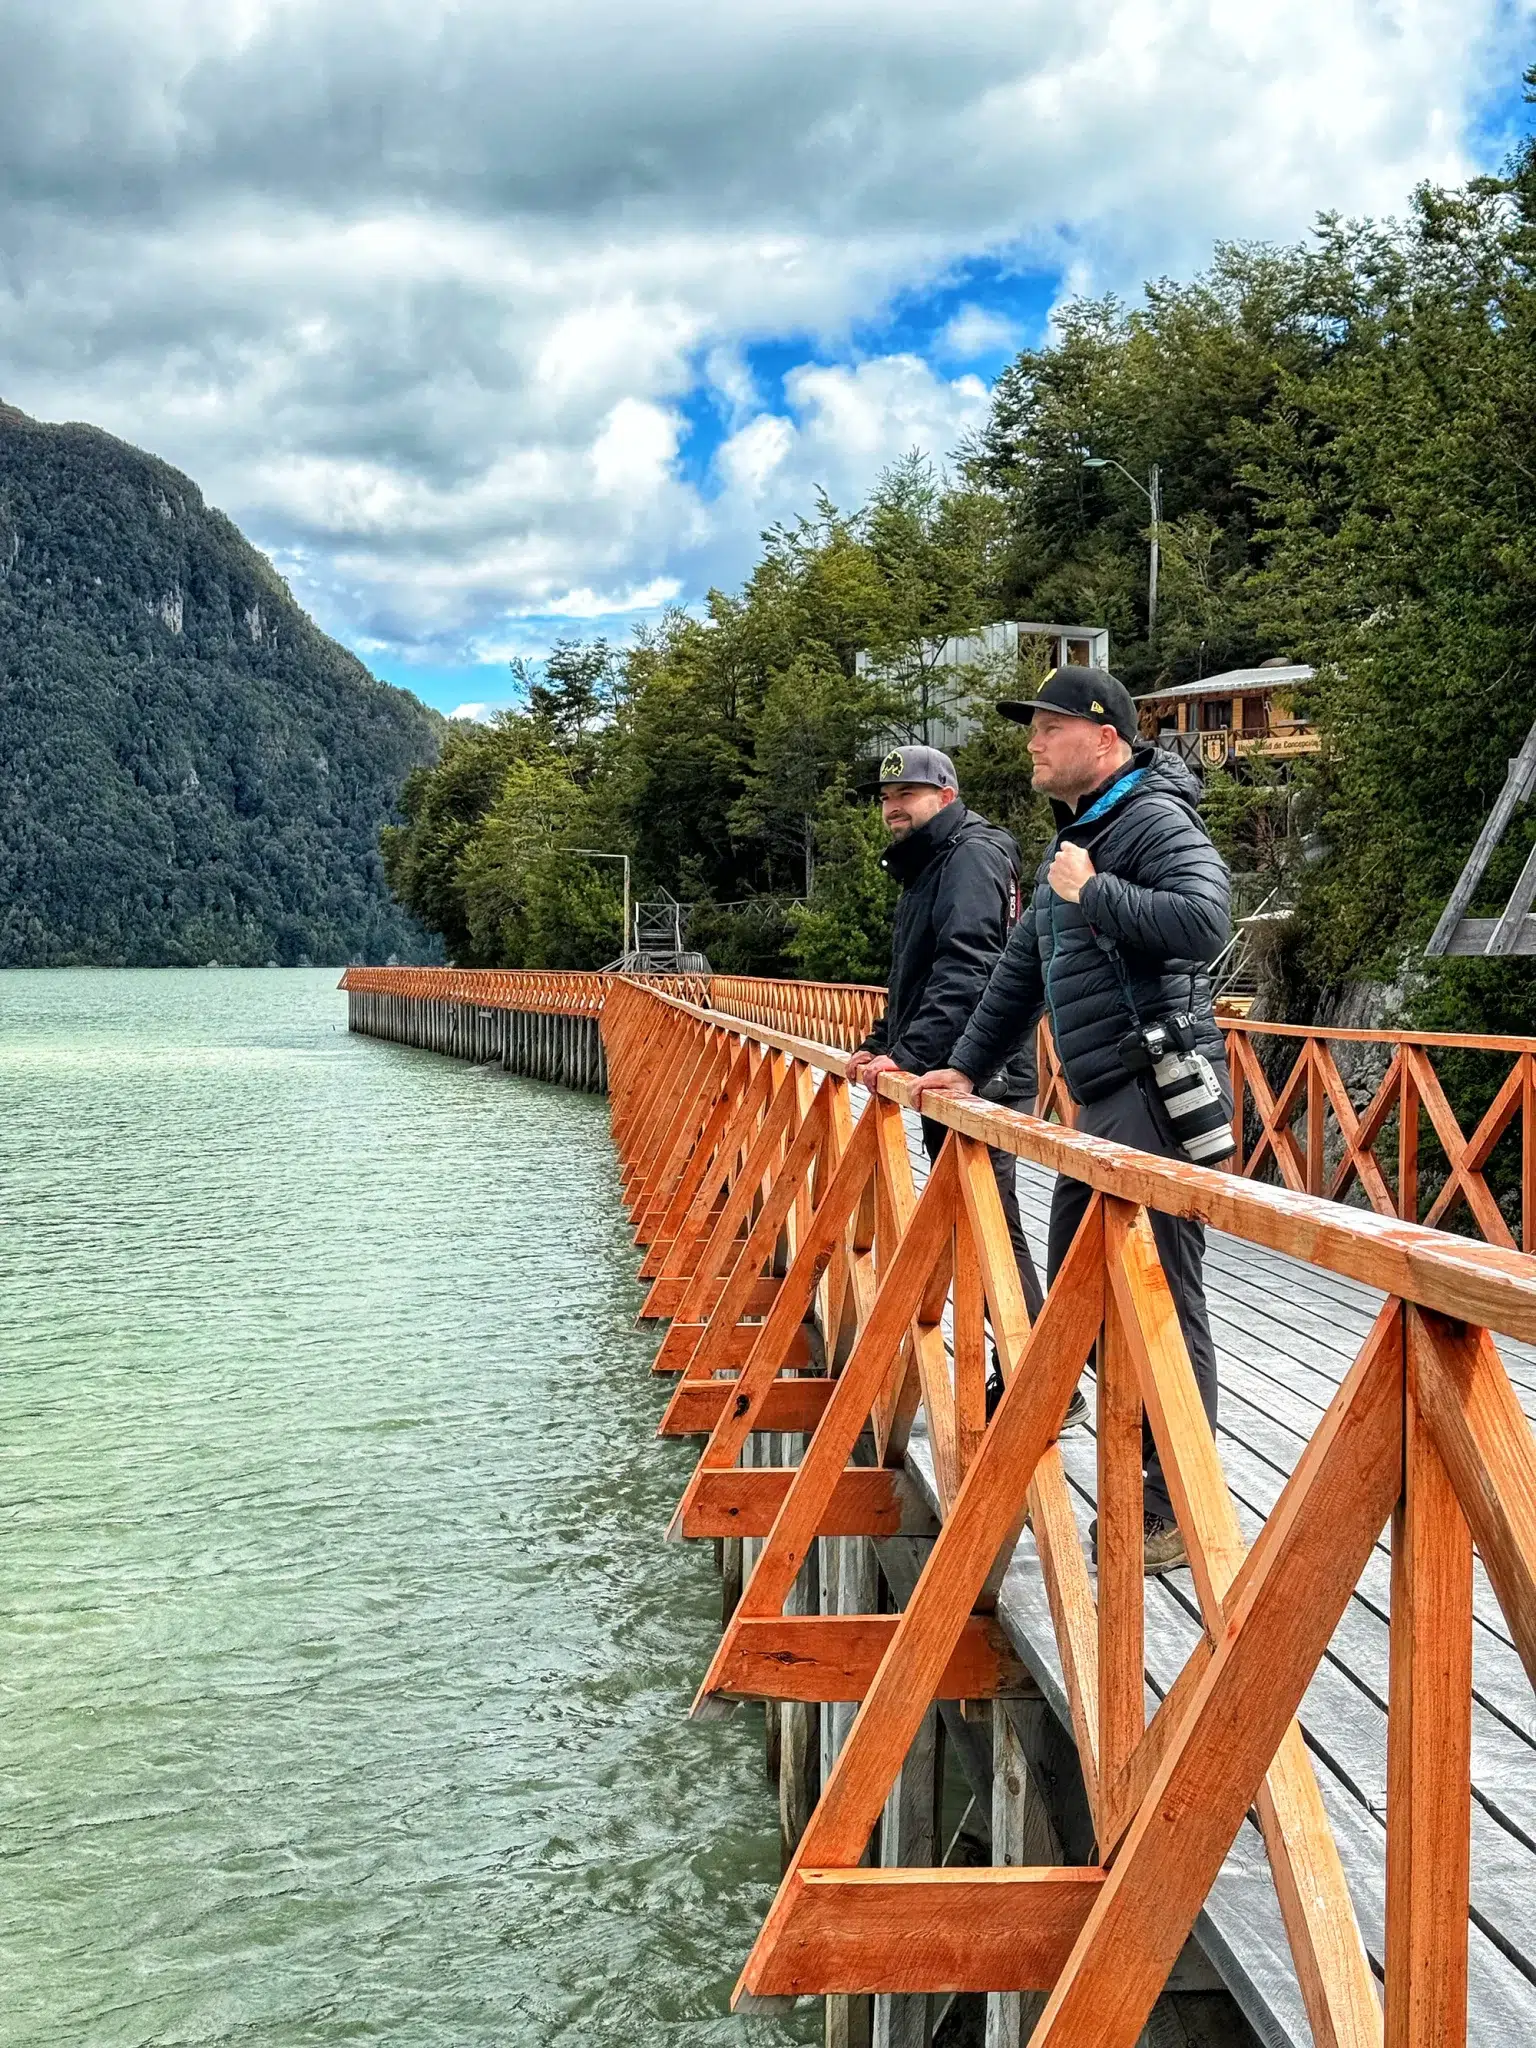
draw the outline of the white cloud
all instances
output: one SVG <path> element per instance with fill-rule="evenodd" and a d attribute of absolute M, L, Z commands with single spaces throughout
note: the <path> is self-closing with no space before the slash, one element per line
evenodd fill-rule
<path fill-rule="evenodd" d="M 940 331 L 936 339 L 938 351 L 945 357 L 964 362 L 1015 350 L 1020 346 L 1021 337 L 1018 324 L 993 311 L 968 303 L 958 309 Z"/>
<path fill-rule="evenodd" d="M 1500 64 L 1515 78 L 1517 22 L 1501 0 L 1106 0 L 780 0 L 767 9 L 722 9 L 699 0 L 567 0 L 251 0 L 213 10 L 185 0 L 79 0 L 67 9 L 0 0 L 0 394 L 45 417 L 92 419 L 182 465 L 276 557 L 303 599 L 356 644 L 450 661 L 518 637 L 518 622 L 553 614 L 605 620 L 742 573 L 764 522 L 806 508 L 814 484 L 852 504 L 884 463 L 916 444 L 942 457 L 985 403 L 979 380 L 867 343 L 885 304 L 945 283 L 968 258 L 1043 268 L 1094 290 L 1193 267 L 1217 237 L 1296 236 L 1316 210 L 1393 211 L 1417 179 L 1464 172 L 1470 111 Z M 964 304 L 933 342 L 933 360 L 959 371 L 1020 339 L 998 312 Z M 753 376 L 751 350 L 803 336 L 783 380 Z"/>
<path fill-rule="evenodd" d="M 470 702 L 458 706 L 448 714 L 451 718 L 484 724 L 489 723 L 495 711 L 500 707 L 484 702 Z"/>
<path fill-rule="evenodd" d="M 796 426 L 786 417 L 764 413 L 749 420 L 718 447 L 715 466 L 731 490 L 754 504 L 762 495 L 777 472 L 781 471 L 796 442 Z"/>
<path fill-rule="evenodd" d="M 918 356 L 903 354 L 869 360 L 856 366 L 806 366 L 792 371 L 785 381 L 787 394 L 805 418 L 804 437 L 808 449 L 824 451 L 846 479 L 844 488 L 882 462 L 913 447 L 943 451 L 986 414 L 987 388 L 978 377 L 964 376 L 951 383 L 938 378 Z"/>

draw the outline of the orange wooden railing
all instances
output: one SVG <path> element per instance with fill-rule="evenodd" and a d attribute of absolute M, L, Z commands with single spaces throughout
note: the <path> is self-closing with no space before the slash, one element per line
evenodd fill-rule
<path fill-rule="evenodd" d="M 709 1006 L 744 1020 L 850 1051 L 861 1042 L 884 1007 L 886 990 L 874 985 L 788 981 L 756 977 L 717 975 L 710 978 Z"/>
<path fill-rule="evenodd" d="M 1491 1244 L 1536 1250 L 1536 1039 L 1482 1035 L 1322 1029 L 1242 1020 L 1225 1025 L 1239 1149 L 1234 1169 L 1251 1178 L 1270 1170 L 1289 1187 L 1340 1200 L 1356 1188 L 1377 1212 L 1442 1226 L 1463 1203 L 1472 1229 Z M 1469 1138 L 1462 1129 L 1434 1064 L 1437 1053 L 1486 1053 L 1507 1062 L 1507 1070 Z M 1383 1077 L 1363 1107 L 1351 1100 L 1331 1048 L 1343 1042 L 1381 1048 L 1387 1059 Z M 1518 1117 L 1520 1124 L 1519 1172 L 1509 1192 L 1510 1224 L 1485 1175 L 1492 1153 Z M 1433 1190 L 1425 1190 L 1419 1162 L 1425 1115 L 1445 1158 Z M 1278 1079 L 1265 1072 L 1264 1045 L 1292 1055 Z M 1248 1142 L 1249 1120 L 1257 1121 L 1258 1135 Z"/>
<path fill-rule="evenodd" d="M 516 970 L 350 966 L 338 986 L 347 991 L 462 1003 L 543 1015 L 600 1016 L 611 978 L 602 974 L 568 970 Z"/>
<path fill-rule="evenodd" d="M 1239 1147 L 1231 1171 L 1331 1199 L 1368 1203 L 1377 1213 L 1458 1228 L 1504 1247 L 1536 1251 L 1536 1038 L 1318 1028 L 1223 1017 Z M 654 985 L 748 1022 L 847 1051 L 858 1045 L 882 1010 L 886 991 L 877 986 L 721 976 L 652 979 Z M 575 971 L 353 968 L 343 978 L 342 987 L 548 1014 L 599 1016 L 615 977 Z M 1435 1063 L 1447 1053 L 1485 1053 L 1508 1063 L 1469 1137 L 1462 1128 Z M 1041 1115 L 1071 1126 L 1076 1114 L 1046 1024 L 1038 1034 Z M 1346 1042 L 1380 1049 L 1386 1070 L 1365 1103 L 1355 1103 L 1331 1048 Z M 1494 1150 L 1519 1123 L 1519 1158 L 1500 1197 L 1487 1177 Z M 1421 1164 L 1425 1118 L 1439 1154 L 1430 1171 Z"/>
<path fill-rule="evenodd" d="M 1420 1033 L 1300 1026 L 1221 1017 L 1233 1093 L 1238 1150 L 1228 1170 L 1334 1200 L 1361 1199 L 1378 1213 L 1443 1227 L 1451 1220 L 1493 1245 L 1536 1251 L 1536 1039 L 1472 1034 Z M 1445 1053 L 1485 1053 L 1508 1064 L 1469 1138 L 1461 1127 L 1435 1063 Z M 1075 1111 L 1045 1023 L 1040 1026 L 1040 1112 L 1071 1125 Z M 1355 1103 L 1331 1048 L 1342 1042 L 1377 1050 L 1386 1068 L 1364 1104 Z M 1501 1204 L 1486 1176 L 1492 1154 L 1519 1119 L 1520 1159 Z M 1420 1169 L 1425 1117 L 1442 1156 L 1431 1175 Z"/>
<path fill-rule="evenodd" d="M 662 1431 L 708 1436 L 673 1523 L 681 1536 L 754 1538 L 760 1551 L 695 1703 L 706 1714 L 739 1697 L 860 1702 L 737 1986 L 737 2007 L 803 1994 L 1044 1991 L 1034 2048 L 1133 2048 L 1246 1814 L 1256 1807 L 1315 2039 L 1351 2048 L 1453 2048 L 1467 2038 L 1473 1540 L 1527 1671 L 1536 1683 L 1536 1450 L 1493 1334 L 1536 1340 L 1536 1269 L 1524 1256 L 1296 1192 L 1149 1156 L 974 1100 L 923 1103 L 951 1134 L 919 1197 L 902 1119 L 911 1084 L 887 1075 L 859 1110 L 839 1052 L 626 982 L 610 990 L 603 1017 L 615 1138 L 649 1292 L 642 1315 L 669 1320 L 656 1368 L 678 1374 Z M 932 1702 L 1003 1694 L 1018 1676 L 990 1609 L 1026 1512 L 1044 1575 L 1098 1849 L 1086 1867 L 870 1868 L 869 1839 Z M 1188 1215 L 1382 1291 L 1386 1303 L 1252 1548 L 1246 1550 L 1149 1224 L 1151 1211 Z M 1383 2010 L 1296 1713 L 1373 1546 L 1390 1521 L 1392 1550 Z M 897 1533 L 913 1511 L 906 1453 L 918 1408 L 925 1412 L 941 1524 L 911 1598 L 900 1614 L 785 1614 L 817 1538 Z M 1205 1635 L 1149 1722 L 1144 1707 L 1141 1412 L 1149 1417 L 1185 1540 Z M 1086 1181 L 1095 1197 L 1035 1325 L 1025 1309 L 987 1146 Z M 1098 1575 L 1090 1580 L 1055 1437 L 1085 1356 L 1098 1346 Z M 754 1431 L 809 1432 L 801 1461 L 778 1468 L 741 1462 Z M 1002 1362 L 1007 1391 L 986 1419 L 984 1309 Z M 807 1377 L 806 1318 L 820 1327 L 824 1359 Z"/>

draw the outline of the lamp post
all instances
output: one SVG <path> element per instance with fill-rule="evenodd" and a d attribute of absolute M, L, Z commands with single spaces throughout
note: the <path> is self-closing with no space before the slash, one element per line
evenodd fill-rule
<path fill-rule="evenodd" d="M 1145 485 L 1118 460 L 1093 456 L 1085 451 L 1081 458 L 1084 467 L 1094 469 L 1113 467 L 1120 471 L 1148 500 L 1151 512 L 1148 605 L 1148 638 L 1150 642 L 1155 632 L 1157 611 L 1161 506 L 1160 467 L 1156 462 L 1150 466 L 1148 481 Z"/>
<path fill-rule="evenodd" d="M 626 958 L 631 948 L 630 917 L 631 894 L 630 879 L 630 856 L 591 849 L 574 848 L 567 851 L 586 858 L 621 862 L 623 871 L 623 933 L 621 945 L 621 957 Z"/>

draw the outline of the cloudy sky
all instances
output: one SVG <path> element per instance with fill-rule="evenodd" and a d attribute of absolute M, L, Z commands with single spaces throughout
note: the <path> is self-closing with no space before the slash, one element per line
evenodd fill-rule
<path fill-rule="evenodd" d="M 33 0 L 0 0 L 0 396 L 43 418 L 91 420 L 177 463 L 272 556 L 310 610 L 377 670 L 446 709 L 505 698 L 507 656 L 541 651 L 560 630 L 608 631 L 744 573 L 763 525 L 809 506 L 815 485 L 852 504 L 890 457 L 918 444 L 941 457 L 984 408 L 987 381 L 1022 342 L 1039 338 L 1062 292 L 1194 270 L 1216 237 L 1296 237 L 1320 209 L 1398 212 L 1415 181 L 1497 164 L 1524 123 L 1518 74 L 1532 54 L 1534 0 L 754 0 Z"/>

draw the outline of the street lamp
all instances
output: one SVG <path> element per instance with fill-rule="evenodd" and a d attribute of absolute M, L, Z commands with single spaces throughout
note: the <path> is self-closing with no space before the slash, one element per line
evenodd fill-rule
<path fill-rule="evenodd" d="M 611 853 L 592 849 L 568 848 L 567 851 L 580 856 L 600 860 L 617 861 L 623 864 L 623 934 L 621 946 L 621 956 L 626 958 L 631 949 L 630 916 L 631 890 L 630 885 L 630 856 Z"/>
<path fill-rule="evenodd" d="M 1148 606 L 1148 641 L 1156 631 L 1159 558 L 1159 533 L 1161 512 L 1160 467 L 1156 462 L 1150 466 L 1148 483 L 1144 484 L 1122 464 L 1113 458 L 1095 457 L 1085 451 L 1081 458 L 1084 467 L 1094 469 L 1115 467 L 1148 499 L 1151 513 Z"/>

